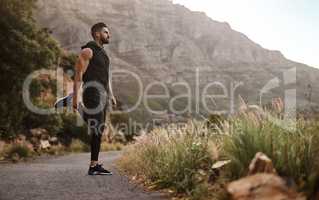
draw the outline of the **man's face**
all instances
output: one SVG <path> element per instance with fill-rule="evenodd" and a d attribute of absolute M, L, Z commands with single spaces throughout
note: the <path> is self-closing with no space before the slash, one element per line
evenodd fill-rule
<path fill-rule="evenodd" d="M 111 36 L 110 33 L 109 29 L 105 27 L 101 30 L 101 31 L 99 35 L 100 35 L 100 39 L 102 43 L 103 44 L 109 44 L 110 36 Z"/>

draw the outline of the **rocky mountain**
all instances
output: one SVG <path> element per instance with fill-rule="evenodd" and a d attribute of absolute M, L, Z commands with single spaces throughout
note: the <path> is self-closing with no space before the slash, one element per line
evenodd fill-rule
<path fill-rule="evenodd" d="M 299 106 L 314 105 L 318 104 L 319 90 L 319 70 L 287 59 L 280 52 L 265 49 L 251 40 L 243 34 L 232 29 L 229 24 L 216 21 L 208 17 L 202 12 L 193 12 L 183 6 L 174 4 L 168 0 L 38 0 L 38 10 L 35 17 L 39 24 L 51 30 L 55 38 L 60 42 L 62 47 L 77 54 L 81 46 L 91 39 L 90 28 L 94 23 L 102 21 L 109 25 L 112 35 L 111 42 L 106 49 L 111 58 L 112 65 L 114 70 L 128 70 L 137 74 L 141 79 L 144 91 L 149 84 L 155 81 L 159 81 L 168 86 L 171 97 L 187 92 L 185 85 L 175 83 L 186 82 L 192 89 L 191 95 L 195 100 L 196 88 L 200 90 L 200 95 L 206 87 L 209 94 L 223 94 L 228 97 L 216 97 L 209 103 L 211 108 L 219 110 L 223 108 L 227 109 L 236 108 L 238 94 L 249 103 L 255 103 L 261 100 L 265 103 L 274 97 L 281 97 L 286 100 L 293 97 L 285 92 L 297 88 L 297 101 Z M 131 75 L 119 74 L 113 77 L 117 94 L 127 103 L 134 103 L 137 99 L 137 82 Z M 159 108 L 168 106 L 167 100 L 156 99 L 151 103 L 153 107 Z M 151 91 L 163 94 L 164 89 L 158 85 L 151 88 Z M 179 98 L 178 106 L 181 110 L 188 99 Z M 296 69 L 296 75 L 290 69 Z M 192 107 L 196 104 L 192 101 Z M 199 108 L 203 106 L 201 101 Z"/>

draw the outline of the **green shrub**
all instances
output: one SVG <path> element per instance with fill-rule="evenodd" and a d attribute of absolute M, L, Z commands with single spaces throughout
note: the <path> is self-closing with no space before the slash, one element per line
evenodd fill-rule
<path fill-rule="evenodd" d="M 31 149 L 26 145 L 22 144 L 10 144 L 5 154 L 5 157 L 14 161 L 18 161 L 21 158 L 27 158 L 33 155 L 33 153 Z"/>
<path fill-rule="evenodd" d="M 56 114 L 48 115 L 41 115 L 33 113 L 28 113 L 28 115 L 24 118 L 23 125 L 26 130 L 28 130 L 36 128 L 42 128 L 48 130 L 49 133 L 51 137 L 57 136 L 58 133 L 63 129 L 63 125 L 64 125 L 63 119 L 60 115 Z"/>
<path fill-rule="evenodd" d="M 240 178 L 247 175 L 249 165 L 257 152 L 263 152 L 271 159 L 279 175 L 289 180 L 293 180 L 297 185 L 299 190 L 306 193 L 310 197 L 314 193 L 319 182 L 319 135 L 317 134 L 319 130 L 319 122 L 298 120 L 296 132 L 289 130 L 276 125 L 257 112 L 247 112 L 220 123 L 215 116 L 211 123 L 215 124 L 218 123 L 218 135 L 209 136 L 205 134 L 205 128 L 210 127 L 207 122 L 201 126 L 194 126 L 192 130 L 188 127 L 182 129 L 178 129 L 170 127 L 156 129 L 149 133 L 138 138 L 135 144 L 127 149 L 119 162 L 119 168 L 131 175 L 136 175 L 141 178 L 147 183 L 155 186 L 159 188 L 171 188 L 180 193 L 186 194 L 192 198 L 196 199 L 212 197 L 213 199 L 220 198 L 227 199 L 227 195 L 222 185 L 232 180 Z M 214 161 L 221 160 L 232 160 L 229 164 L 223 167 L 213 184 L 207 184 L 207 178 L 212 174 L 210 167 Z M 209 130 L 206 133 L 216 133 L 214 128 Z"/>
<path fill-rule="evenodd" d="M 110 151 L 119 151 L 123 149 L 123 144 L 119 143 L 112 143 L 102 142 L 101 145 L 101 151 L 105 152 Z"/>
<path fill-rule="evenodd" d="M 224 142 L 223 150 L 226 156 L 232 161 L 229 167 L 231 176 L 234 179 L 239 178 L 247 174 L 248 168 L 251 161 L 257 152 L 264 152 L 272 161 L 276 170 L 282 177 L 293 178 L 300 187 L 300 190 L 309 189 L 318 175 L 318 142 L 317 129 L 311 129 L 311 124 L 304 125 L 303 123 L 299 123 L 297 131 L 291 132 L 275 125 L 271 122 L 265 120 L 258 122 L 242 116 L 233 120 L 232 132 L 230 135 L 225 137 Z"/>
<path fill-rule="evenodd" d="M 73 72 L 73 74 L 70 78 L 73 80 L 74 80 L 74 67 L 76 62 L 77 56 L 77 54 L 67 52 L 63 52 L 62 56 L 61 54 L 61 59 L 60 68 L 61 66 L 65 74 L 66 73 Z"/>
<path fill-rule="evenodd" d="M 126 113 L 119 113 L 115 114 L 111 114 L 110 117 L 110 121 L 113 127 L 114 128 L 119 131 L 121 131 L 124 135 L 126 141 L 129 142 L 133 140 L 133 138 L 136 134 L 137 128 L 134 128 L 134 124 L 132 120 L 132 118 L 130 118 L 130 115 Z"/>
<path fill-rule="evenodd" d="M 78 152 L 76 153 L 83 152 L 89 152 L 89 146 L 81 141 L 82 140 L 76 139 L 74 139 L 68 147 L 67 149 L 72 152 Z"/>
<path fill-rule="evenodd" d="M 206 123 L 208 128 L 215 129 L 221 129 L 223 125 L 223 121 L 225 121 L 225 117 L 221 115 L 213 114 L 209 115 L 209 116 Z"/>
<path fill-rule="evenodd" d="M 0 12 L 1 12 L 0 24 L 1 28 L 0 31 L 0 42 L 2 46 L 2 51 L 0 55 L 0 68 L 1 72 L 0 77 L 0 88 L 1 92 L 0 97 L 0 137 L 4 139 L 11 139 L 15 137 L 17 133 L 23 131 L 22 121 L 26 115 L 30 112 L 25 105 L 22 96 L 23 82 L 28 75 L 36 70 L 44 68 L 48 69 L 53 65 L 57 64 L 60 53 L 60 49 L 57 42 L 49 35 L 48 30 L 39 28 L 33 18 L 33 12 L 36 4 L 36 0 L 28 0 L 24 1 L 16 0 L 1 0 Z"/>
<path fill-rule="evenodd" d="M 202 137 L 195 133 L 187 131 L 180 135 L 180 130 L 175 131 L 171 131 L 168 129 L 158 129 L 147 135 L 142 136 L 133 147 L 130 147 L 124 157 L 119 162 L 120 168 L 133 175 L 138 175 L 145 178 L 151 184 L 158 188 L 172 188 L 178 193 L 182 193 L 187 194 L 194 199 L 200 199 L 205 194 L 201 191 L 207 191 L 206 185 L 209 174 L 209 169 L 213 162 L 213 160 L 209 152 L 208 142 L 207 138 Z"/>
<path fill-rule="evenodd" d="M 63 113 L 60 115 L 62 122 L 62 126 L 58 134 L 57 135 L 60 139 L 64 145 L 69 146 L 71 143 L 73 138 L 74 139 L 78 139 L 85 143 L 85 144 L 89 144 L 90 140 L 90 135 L 88 134 L 87 127 L 87 126 L 84 122 L 83 126 L 78 126 L 77 124 L 77 120 L 78 116 L 76 114 L 72 113 Z"/>

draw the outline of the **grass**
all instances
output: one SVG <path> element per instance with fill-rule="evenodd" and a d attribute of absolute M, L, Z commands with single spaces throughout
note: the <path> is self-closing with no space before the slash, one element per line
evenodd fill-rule
<path fill-rule="evenodd" d="M 3 153 L 1 154 L 3 155 L 5 159 L 11 160 L 15 162 L 19 161 L 20 159 L 24 159 L 30 157 L 31 157 L 34 155 L 34 151 L 27 145 L 22 143 L 23 144 L 19 144 L 15 143 L 13 144 L 7 144 Z"/>
<path fill-rule="evenodd" d="M 168 188 L 172 190 L 177 194 L 185 194 L 192 199 L 200 199 L 209 196 L 209 191 L 208 180 L 211 172 L 210 169 L 215 160 L 218 155 L 214 155 L 216 152 L 216 147 L 214 143 L 208 140 L 208 137 L 200 135 L 198 129 L 193 126 L 198 127 L 194 123 L 185 129 L 173 128 L 168 129 L 162 128 L 152 131 L 149 135 L 145 135 L 139 138 L 137 142 L 133 146 L 129 146 L 125 151 L 124 156 L 119 160 L 118 165 L 121 170 L 130 175 L 141 177 L 145 182 L 148 185 L 158 189 Z"/>
<path fill-rule="evenodd" d="M 113 151 L 119 151 L 123 149 L 124 145 L 121 143 L 114 143 L 102 142 L 101 145 L 101 150 L 102 152 Z"/>
<path fill-rule="evenodd" d="M 89 152 L 89 146 L 80 140 L 78 139 L 73 139 L 71 143 L 67 148 L 67 151 L 76 153 L 83 152 Z"/>
<path fill-rule="evenodd" d="M 313 195 L 319 183 L 319 134 L 319 121 L 309 120 L 298 119 L 295 131 L 275 124 L 257 111 L 252 112 L 248 109 L 228 120 L 224 120 L 216 126 L 208 126 L 208 133 L 219 133 L 215 135 L 205 134 L 207 123 L 201 122 L 188 124 L 186 128 L 160 128 L 140 137 L 133 146 L 126 148 L 124 155 L 118 162 L 118 166 L 123 172 L 140 179 L 146 184 L 160 189 L 165 188 L 172 189 L 177 194 L 183 194 L 192 199 L 227 199 L 223 184 L 247 175 L 250 162 L 258 152 L 263 152 L 271 159 L 279 175 L 309 197 Z M 212 175 L 211 165 L 218 160 L 231 160 L 230 164 L 224 167 L 215 181 L 209 183 L 208 178 Z M 281 115 L 268 112 L 281 120 Z"/>
<path fill-rule="evenodd" d="M 287 180 L 291 184 L 297 186 L 298 190 L 304 192 L 308 197 L 312 196 L 316 189 L 315 187 L 319 184 L 319 135 L 317 134 L 319 130 L 319 122 L 316 120 L 305 120 L 300 118 L 295 121 L 295 129 L 288 128 L 292 121 L 286 121 L 280 126 L 273 121 L 282 120 L 283 103 L 280 99 L 276 99 L 273 103 L 272 109 L 268 110 L 259 109 L 249 109 L 257 106 L 250 107 L 244 104 L 245 109 L 241 110 L 240 114 L 230 120 L 231 127 L 228 135 L 223 138 L 223 154 L 232 161 L 228 168 L 230 173 L 230 179 L 235 179 L 247 175 L 248 166 L 256 153 L 261 152 L 265 153 L 272 161 L 279 175 Z M 268 119 L 270 115 L 272 120 Z"/>
<path fill-rule="evenodd" d="M 225 155 L 232 161 L 229 167 L 232 180 L 247 175 L 248 166 L 257 152 L 263 152 L 271 159 L 277 172 L 283 177 L 293 180 L 299 186 L 300 190 L 307 190 L 311 188 L 318 176 L 318 142 L 317 129 L 312 130 L 310 127 L 315 126 L 312 123 L 302 124 L 304 122 L 299 122 L 297 131 L 293 132 L 288 131 L 277 126 L 268 121 L 263 121 L 258 125 L 248 118 L 241 116 L 241 117 L 233 121 L 233 130 L 231 134 L 225 137 L 223 149 Z"/>

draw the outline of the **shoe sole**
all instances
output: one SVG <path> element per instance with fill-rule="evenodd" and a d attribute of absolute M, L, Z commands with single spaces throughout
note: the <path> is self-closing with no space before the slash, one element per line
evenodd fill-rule
<path fill-rule="evenodd" d="M 92 173 L 88 173 L 88 175 L 109 175 L 109 176 L 114 174 L 112 173 L 104 173 L 98 172 L 94 172 Z"/>

